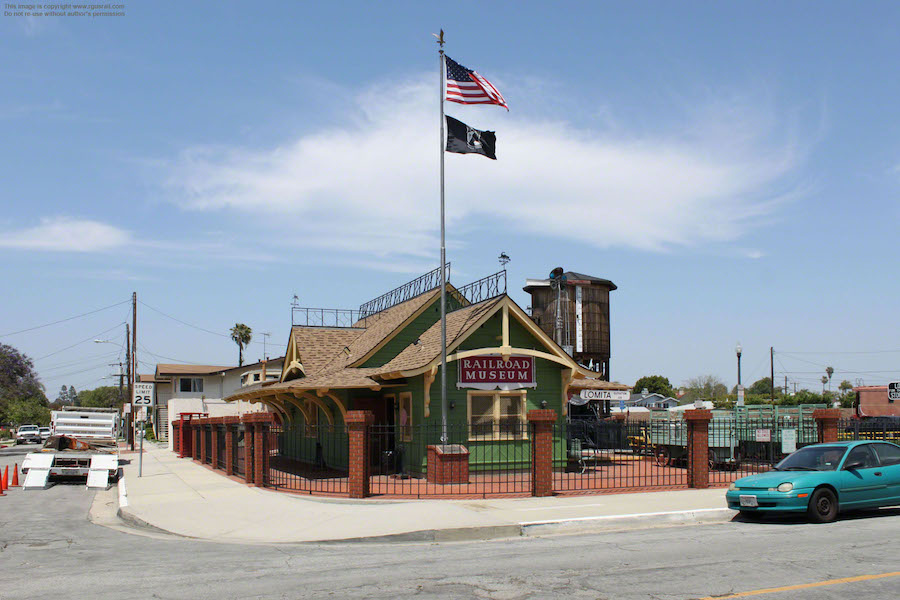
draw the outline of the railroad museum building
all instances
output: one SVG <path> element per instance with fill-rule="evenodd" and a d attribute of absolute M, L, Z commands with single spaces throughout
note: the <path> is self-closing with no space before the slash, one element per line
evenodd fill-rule
<path fill-rule="evenodd" d="M 339 313 L 326 326 L 326 318 L 311 324 L 310 313 L 291 329 L 280 379 L 242 388 L 225 399 L 265 404 L 280 417 L 281 425 L 276 432 L 279 458 L 326 469 L 347 470 L 349 458 L 346 418 L 349 411 L 367 410 L 374 415 L 372 456 L 384 471 L 412 477 L 425 476 L 436 445 L 442 444 L 440 286 L 417 293 L 430 273 L 368 304 L 338 327 Z M 530 462 L 528 410 L 553 409 L 557 424 L 566 421 L 570 392 L 583 388 L 624 389 L 628 387 L 599 380 L 601 375 L 578 364 L 505 293 L 505 271 L 459 289 L 447 283 L 447 440 L 456 454 L 464 455 L 467 469 L 477 472 L 499 462 L 527 469 Z"/>

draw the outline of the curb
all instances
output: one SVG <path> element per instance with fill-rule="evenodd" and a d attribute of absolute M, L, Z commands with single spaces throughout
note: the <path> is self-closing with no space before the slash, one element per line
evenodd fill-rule
<path fill-rule="evenodd" d="M 681 511 L 672 511 L 574 518 L 573 519 L 537 521 L 520 523 L 525 536 L 562 533 L 581 533 L 687 525 L 692 525 L 729 522 L 735 517 L 735 511 L 725 508 L 712 508 Z"/>

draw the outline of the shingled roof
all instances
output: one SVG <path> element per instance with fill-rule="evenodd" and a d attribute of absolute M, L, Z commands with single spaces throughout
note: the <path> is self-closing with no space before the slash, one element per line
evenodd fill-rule
<path fill-rule="evenodd" d="M 390 361 L 378 369 L 379 374 L 386 374 L 394 372 L 414 369 L 426 366 L 441 354 L 441 324 L 439 320 L 421 335 L 418 343 L 409 345 Z M 447 344 L 450 349 L 484 314 L 488 312 L 501 301 L 504 295 L 478 304 L 474 304 L 447 314 Z"/>

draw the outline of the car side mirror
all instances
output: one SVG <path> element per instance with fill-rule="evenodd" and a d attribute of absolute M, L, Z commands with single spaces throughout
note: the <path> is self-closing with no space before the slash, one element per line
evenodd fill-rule
<path fill-rule="evenodd" d="M 858 461 L 849 462 L 844 466 L 844 470 L 856 470 L 862 468 L 865 462 L 857 460 Z"/>

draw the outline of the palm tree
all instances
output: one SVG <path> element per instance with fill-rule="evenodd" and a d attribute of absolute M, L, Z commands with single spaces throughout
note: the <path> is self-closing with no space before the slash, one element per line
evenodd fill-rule
<path fill-rule="evenodd" d="M 241 323 L 236 323 L 234 327 L 230 329 L 231 339 L 239 346 L 239 366 L 242 366 L 243 362 L 243 355 L 242 357 L 243 348 L 250 343 L 252 336 L 252 331 L 250 327 Z"/>

